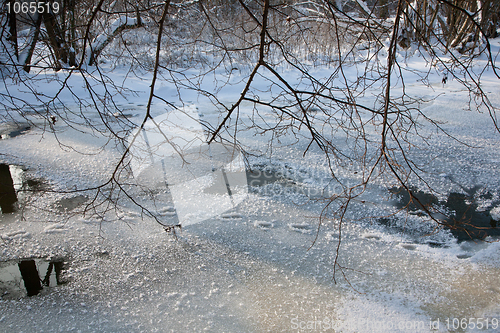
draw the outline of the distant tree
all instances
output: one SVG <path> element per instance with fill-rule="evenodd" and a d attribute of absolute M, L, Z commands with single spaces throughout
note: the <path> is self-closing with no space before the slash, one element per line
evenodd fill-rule
<path fill-rule="evenodd" d="M 452 49 L 457 48 L 463 53 L 474 50 L 482 44 L 488 38 L 493 38 L 497 36 L 497 30 L 499 23 L 498 17 L 500 10 L 500 4 L 496 1 L 487 0 L 481 1 L 468 1 L 426 0 L 422 1 L 405 2 L 403 11 L 405 30 L 411 38 L 422 44 L 434 43 L 436 41 L 443 43 L 446 48 Z"/>

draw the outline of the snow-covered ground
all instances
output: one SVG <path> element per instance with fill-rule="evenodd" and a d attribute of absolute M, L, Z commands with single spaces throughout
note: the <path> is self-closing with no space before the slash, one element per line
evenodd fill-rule
<path fill-rule="evenodd" d="M 100 332 L 186 332 L 190 331 L 241 332 L 284 331 L 371 332 L 498 331 L 500 316 L 500 243 L 489 237 L 490 243 L 458 242 L 448 230 L 434 230 L 435 224 L 420 216 L 397 213 L 395 225 L 384 225 L 375 218 L 393 213 L 395 209 L 387 190 L 392 184 L 373 183 L 358 202 L 353 203 L 342 226 L 342 240 L 338 262 L 344 269 L 332 277 L 339 232 L 337 221 L 324 221 L 318 231 L 322 202 L 308 201 L 303 191 L 321 189 L 329 180 L 320 151 L 314 148 L 303 158 L 306 141 L 291 146 L 286 141 L 274 146 L 272 156 L 253 157 L 248 161 L 254 170 L 285 174 L 289 181 L 250 188 L 246 197 L 232 209 L 176 231 L 176 238 L 152 219 L 141 215 L 139 208 L 124 200 L 103 214 L 104 219 L 72 213 L 85 205 L 69 211 L 59 207 L 84 200 L 86 193 L 63 194 L 55 192 L 19 194 L 31 204 L 22 212 L 0 216 L 0 270 L 16 260 L 27 258 L 61 258 L 67 263 L 66 284 L 47 288 L 39 295 L 25 298 L 8 288 L 0 300 L 0 332 L 59 332 L 63 331 Z M 467 111 L 468 93 L 456 80 L 443 85 L 437 72 L 430 76 L 430 87 L 408 80 L 405 88 L 415 96 L 435 99 L 422 106 L 422 111 L 437 120 L 455 137 L 472 145 L 467 147 L 444 135 L 434 135 L 429 139 L 430 147 L 412 150 L 413 158 L 425 161 L 428 182 L 445 198 L 447 194 L 478 186 L 491 196 L 478 199 L 484 207 L 498 200 L 500 185 L 498 136 L 487 113 Z M 14 169 L 14 182 L 37 178 L 51 190 L 99 186 L 109 178 L 123 151 L 98 132 L 90 132 L 85 125 L 67 124 L 59 120 L 54 126 L 58 137 L 39 127 L 0 141 L 0 162 L 23 167 Z M 126 99 L 117 98 L 117 103 L 137 125 L 143 117 L 150 81 L 128 78 L 125 84 L 139 93 Z M 220 116 L 207 100 L 185 91 L 184 99 L 187 108 L 196 109 L 204 121 L 216 124 Z M 170 218 L 175 210 L 174 200 L 164 193 L 157 194 L 161 201 L 150 202 L 146 193 L 132 188 L 139 201 Z M 500 106 L 500 85 L 491 73 L 486 73 L 481 83 L 494 105 Z M 245 131 L 238 136 L 243 146 L 265 150 L 268 138 Z M 178 90 L 161 82 L 156 93 L 166 99 L 175 99 Z M 241 87 L 236 85 L 221 90 L 220 100 L 234 100 Z M 78 96 L 85 96 L 80 77 L 75 74 L 69 82 Z M 359 180 L 359 175 L 352 170 L 338 168 L 337 175 L 345 180 Z M 116 82 L 122 82 L 126 74 L 116 70 L 106 74 Z M 59 99 L 78 114 L 72 97 L 62 95 Z M 407 65 L 423 68 L 422 59 L 415 56 Z M 89 108 L 83 112 L 91 119 L 100 119 L 96 111 Z M 162 115 L 162 107 L 157 103 L 152 110 L 155 116 Z M 241 116 L 250 115 L 253 110 L 241 107 Z M 420 132 L 430 134 L 436 130 L 428 125 Z M 297 74 L 290 70 L 283 74 L 292 79 Z M 5 122 L 0 129 L 6 132 L 11 123 Z M 48 96 L 58 87 L 46 87 Z M 499 207 L 492 209 L 492 216 L 497 216 Z M 34 113 L 30 120 L 41 123 Z"/>

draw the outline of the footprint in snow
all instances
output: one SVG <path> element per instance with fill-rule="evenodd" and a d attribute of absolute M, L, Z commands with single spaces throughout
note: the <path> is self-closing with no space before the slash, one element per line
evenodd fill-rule
<path fill-rule="evenodd" d="M 67 231 L 64 224 L 60 223 L 54 223 L 56 224 L 52 224 L 46 227 L 44 230 L 45 233 L 50 234 L 61 233 Z"/>
<path fill-rule="evenodd" d="M 78 220 L 86 224 L 96 224 L 101 223 L 104 221 L 100 219 L 99 220 L 94 218 L 81 218 Z"/>
<path fill-rule="evenodd" d="M 235 213 L 229 213 L 223 214 L 220 216 L 224 219 L 241 219 L 244 217 L 239 213 L 233 212 Z"/>
<path fill-rule="evenodd" d="M 274 226 L 273 222 L 267 221 L 256 221 L 253 223 L 254 227 L 264 230 L 268 230 L 274 227 Z"/>
<path fill-rule="evenodd" d="M 464 254 L 457 255 L 458 260 L 459 259 L 467 259 L 472 257 L 472 255 L 468 253 Z"/>
<path fill-rule="evenodd" d="M 122 211 L 118 213 L 117 216 L 121 218 L 133 218 L 140 217 L 141 214 L 137 212 L 133 211 Z"/>
<path fill-rule="evenodd" d="M 368 233 L 361 236 L 364 237 L 362 238 L 369 239 L 380 240 L 381 239 L 379 235 L 373 234 Z"/>
<path fill-rule="evenodd" d="M 403 243 L 405 244 L 398 244 L 403 248 L 409 250 L 416 250 L 417 247 L 415 245 L 411 244 Z"/>
<path fill-rule="evenodd" d="M 20 230 L 16 231 L 0 235 L 2 239 L 7 240 L 17 239 L 24 238 L 30 238 L 31 236 L 32 235 L 28 232 L 24 230 Z"/>
<path fill-rule="evenodd" d="M 121 212 L 117 214 L 117 218 L 122 221 L 129 222 L 133 222 L 140 216 L 138 213 L 130 211 L 131 212 Z"/>
<path fill-rule="evenodd" d="M 306 234 L 307 232 L 307 234 L 311 233 L 311 231 L 312 227 L 309 224 L 305 223 L 290 223 L 288 225 L 291 230 L 294 231 Z"/>
<path fill-rule="evenodd" d="M 325 240 L 326 238 L 327 242 L 334 241 L 338 241 L 338 237 L 339 237 L 338 233 L 334 232 L 326 232 L 325 236 Z"/>
<path fill-rule="evenodd" d="M 166 206 L 158 210 L 158 213 L 163 216 L 175 216 L 176 214 L 175 207 L 171 206 Z"/>

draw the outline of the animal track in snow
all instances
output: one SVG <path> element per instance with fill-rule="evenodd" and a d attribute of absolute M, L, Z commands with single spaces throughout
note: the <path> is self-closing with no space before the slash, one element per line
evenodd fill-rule
<path fill-rule="evenodd" d="M 263 230 L 268 230 L 274 227 L 274 223 L 269 221 L 256 221 L 253 223 L 254 227 L 259 228 Z"/>
<path fill-rule="evenodd" d="M 176 212 L 175 207 L 171 206 L 166 206 L 158 210 L 158 213 L 163 216 L 175 216 L 176 214 Z"/>
<path fill-rule="evenodd" d="M 472 255 L 467 253 L 465 254 L 463 254 L 457 255 L 458 260 L 459 259 L 467 259 L 472 257 Z"/>
<path fill-rule="evenodd" d="M 232 213 L 226 213 L 221 215 L 222 218 L 225 219 L 242 219 L 243 217 L 240 213 L 234 212 Z"/>
<path fill-rule="evenodd" d="M 1 236 L 2 239 L 7 240 L 17 239 L 24 238 L 30 238 L 31 236 L 32 235 L 28 232 L 24 230 L 17 230 L 19 231 L 14 231 L 9 233 L 3 234 Z"/>
<path fill-rule="evenodd" d="M 302 233 L 306 233 L 308 234 L 310 233 L 312 228 L 309 224 L 305 223 L 289 223 L 288 225 L 291 230 Z"/>
<path fill-rule="evenodd" d="M 97 224 L 105 221 L 101 220 L 103 219 L 89 218 L 80 218 L 79 221 L 80 221 L 87 224 Z"/>
<path fill-rule="evenodd" d="M 123 219 L 133 219 L 139 217 L 140 217 L 140 213 L 138 213 L 134 211 L 122 210 L 117 215 L 118 218 Z"/>
<path fill-rule="evenodd" d="M 417 247 L 416 246 L 412 244 L 402 243 L 403 244 L 398 244 L 403 248 L 408 250 L 412 250 L 412 251 L 417 249 Z"/>
<path fill-rule="evenodd" d="M 329 231 L 325 233 L 325 239 L 327 242 L 338 241 L 339 236 L 337 232 Z"/>
<path fill-rule="evenodd" d="M 367 233 L 365 234 L 363 234 L 362 237 L 366 239 L 370 239 L 379 240 L 381 239 L 381 237 L 375 234 Z"/>
<path fill-rule="evenodd" d="M 44 232 L 49 234 L 60 233 L 67 231 L 67 230 L 64 224 L 60 223 L 56 223 L 48 226 L 44 229 Z"/>

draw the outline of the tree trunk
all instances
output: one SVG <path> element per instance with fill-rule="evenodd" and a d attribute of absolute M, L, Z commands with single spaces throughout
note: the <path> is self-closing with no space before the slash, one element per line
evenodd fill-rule
<path fill-rule="evenodd" d="M 68 0 L 67 2 L 70 19 L 70 26 L 69 31 L 70 35 L 69 37 L 71 48 L 70 46 L 69 53 L 69 65 L 72 66 L 77 66 L 76 55 L 76 31 L 75 8 L 75 0 Z"/>
<path fill-rule="evenodd" d="M 14 49 L 14 53 L 15 59 L 17 62 L 19 54 L 18 52 L 17 33 L 17 22 L 16 15 L 14 11 L 15 10 L 11 10 L 10 14 L 8 14 L 8 23 L 10 36 L 7 40 L 10 42 Z M 14 4 L 15 0 L 6 0 L 6 3 L 10 2 L 12 9 Z"/>
<path fill-rule="evenodd" d="M 42 20 L 42 16 L 37 13 L 36 12 L 32 18 L 33 24 L 28 35 L 28 45 L 25 50 L 23 50 L 19 57 L 19 62 L 23 67 L 26 72 L 30 72 L 30 66 L 31 60 L 38 38 L 40 32 L 40 28 Z"/>
<path fill-rule="evenodd" d="M 60 29 L 56 18 L 54 14 L 50 13 L 43 13 L 43 19 L 44 23 L 49 39 L 49 41 L 55 56 L 55 69 L 57 70 L 61 69 L 61 66 L 58 60 L 62 60 L 66 64 L 68 61 L 68 53 L 67 46 Z"/>

